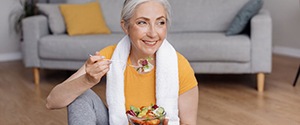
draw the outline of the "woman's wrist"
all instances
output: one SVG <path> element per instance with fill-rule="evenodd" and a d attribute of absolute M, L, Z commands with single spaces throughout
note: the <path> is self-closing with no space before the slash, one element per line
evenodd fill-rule
<path fill-rule="evenodd" d="M 98 85 L 98 82 L 94 80 L 86 74 L 85 73 L 82 77 L 83 81 L 83 83 L 91 88 L 92 87 L 96 85 L 97 83 Z"/>

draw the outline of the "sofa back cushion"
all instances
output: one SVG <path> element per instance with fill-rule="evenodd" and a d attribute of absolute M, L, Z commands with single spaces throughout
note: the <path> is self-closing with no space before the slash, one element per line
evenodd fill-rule
<path fill-rule="evenodd" d="M 246 35 L 238 35 L 227 37 L 224 33 L 220 32 L 215 32 L 199 33 L 195 32 L 193 33 L 190 32 L 186 33 L 174 33 L 168 34 L 168 38 L 169 42 L 173 45 L 176 50 L 182 54 L 191 62 L 211 62 L 218 63 L 222 62 L 227 63 L 231 62 L 242 63 L 246 63 L 251 61 L 251 43 L 250 38 Z"/>
<path fill-rule="evenodd" d="M 40 3 L 36 4 L 36 5 L 41 13 L 48 17 L 48 21 L 50 30 L 53 34 L 64 34 L 66 32 L 66 28 L 63 17 L 61 13 L 59 8 L 59 4 L 52 4 Z"/>
<path fill-rule="evenodd" d="M 222 31 L 226 31 L 235 16 L 238 12 L 249 0 L 169 0 L 171 7 L 172 12 L 171 13 L 171 23 L 170 32 L 180 32 L 203 31 L 213 31 L 211 32 L 218 31 L 216 32 Z M 120 17 L 123 4 L 124 0 L 97 0 L 100 2 L 103 14 L 105 19 L 108 26 L 112 32 L 123 32 L 120 25 Z M 65 0 L 69 3 L 81 3 L 90 2 L 96 0 Z"/>
<path fill-rule="evenodd" d="M 172 19 L 172 23 L 170 28 L 170 32 L 175 32 L 206 31 L 213 31 L 211 32 L 218 31 L 226 31 L 235 16 L 238 12 L 249 0 L 169 0 L 170 3 L 172 8 Z"/>

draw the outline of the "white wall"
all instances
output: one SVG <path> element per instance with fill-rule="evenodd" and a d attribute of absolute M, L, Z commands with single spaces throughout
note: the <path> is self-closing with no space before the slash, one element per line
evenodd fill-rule
<path fill-rule="evenodd" d="M 281 54 L 288 55 L 300 58 L 300 13 L 299 0 L 264 0 L 264 8 L 269 10 L 270 11 L 273 23 L 273 52 L 276 53 Z"/>
<path fill-rule="evenodd" d="M 5 61 L 12 60 L 21 59 L 20 46 L 20 35 L 16 33 L 16 32 L 14 29 L 16 19 L 21 12 L 22 7 L 19 2 L 19 0 L 1 0 L 0 3 L 0 49 L 0 63 L 1 61 Z"/>

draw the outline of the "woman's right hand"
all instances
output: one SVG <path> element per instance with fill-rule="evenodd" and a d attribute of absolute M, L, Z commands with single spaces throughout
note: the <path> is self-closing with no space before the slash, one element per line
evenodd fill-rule
<path fill-rule="evenodd" d="M 86 61 L 85 65 L 85 69 L 86 75 L 85 73 L 86 78 L 90 84 L 94 85 L 98 84 L 103 76 L 109 71 L 109 67 L 111 63 L 112 62 L 108 60 L 103 56 L 93 55 L 95 56 L 90 56 L 88 60 Z"/>

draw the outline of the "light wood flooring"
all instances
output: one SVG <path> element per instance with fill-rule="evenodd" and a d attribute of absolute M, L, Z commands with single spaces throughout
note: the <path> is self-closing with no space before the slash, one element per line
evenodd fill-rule
<path fill-rule="evenodd" d="M 256 76 L 244 74 L 240 75 L 208 75 L 196 74 L 199 84 L 199 94 L 198 125 L 300 125 L 300 78 L 296 87 L 291 86 L 300 63 L 300 59 L 278 55 L 273 55 L 273 70 L 271 74 L 267 74 L 264 93 L 258 93 L 256 90 Z M 47 110 L 45 107 L 45 99 L 50 91 L 55 85 L 68 77 L 73 71 L 49 70 L 41 70 L 41 82 L 39 86 L 35 86 L 33 82 L 32 70 L 24 67 L 21 61 L 14 61 L 10 62 L 4 62 L 0 63 L 0 125 L 67 125 L 67 118 L 66 109 L 54 110 Z M 93 88 L 101 98 L 104 98 L 104 90 L 105 84 L 99 84 Z"/>

